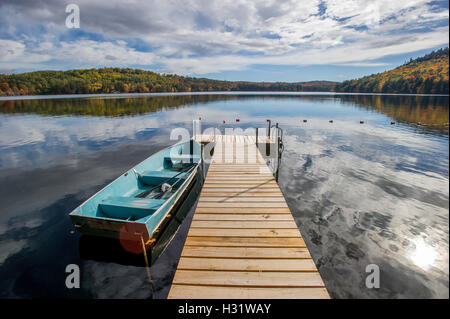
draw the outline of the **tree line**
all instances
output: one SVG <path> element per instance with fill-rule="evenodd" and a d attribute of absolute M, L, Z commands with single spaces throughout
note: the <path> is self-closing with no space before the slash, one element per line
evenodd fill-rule
<path fill-rule="evenodd" d="M 0 75 L 0 95 L 35 95 L 58 94 L 84 94 L 107 93 L 138 93 L 161 92 L 189 92 L 218 91 L 330 91 L 335 87 L 335 82 L 321 81 L 290 83 L 280 82 L 255 82 L 214 80 L 203 78 L 186 77 L 169 74 L 161 74 L 145 70 L 126 68 L 101 68 L 99 69 L 84 69 L 64 71 L 41 71 L 7 75 Z"/>
<path fill-rule="evenodd" d="M 65 71 L 40 71 L 17 74 L 0 75 L 0 95 L 37 95 L 62 94 L 127 93 L 172 92 L 238 91 L 282 91 L 305 92 L 331 91 L 342 92 L 386 93 L 449 94 L 449 48 L 443 48 L 416 59 L 412 59 L 401 66 L 389 71 L 339 83 L 328 81 L 316 81 L 291 83 L 281 82 L 265 82 L 225 81 L 202 78 L 186 77 L 170 74 L 160 74 L 155 72 L 137 69 L 123 68 L 82 69 Z"/>

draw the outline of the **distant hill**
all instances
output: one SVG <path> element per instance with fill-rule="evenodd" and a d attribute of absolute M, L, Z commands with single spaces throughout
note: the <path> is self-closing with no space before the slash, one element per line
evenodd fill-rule
<path fill-rule="evenodd" d="M 410 61 L 401 66 L 389 71 L 368 76 L 363 77 L 355 80 L 345 81 L 337 85 L 335 89 L 338 92 L 356 92 L 379 93 L 400 93 L 423 94 L 449 94 L 449 48 L 431 52 L 431 53 L 419 58 Z"/>
<path fill-rule="evenodd" d="M 410 61 L 392 70 L 340 83 L 329 81 L 316 81 L 291 83 L 283 82 L 265 82 L 225 81 L 157 73 L 140 69 L 122 68 L 83 69 L 64 71 L 40 71 L 17 74 L 0 75 L 0 95 L 30 95 L 63 94 L 123 93 L 174 92 L 231 91 L 283 91 L 306 92 L 328 91 L 345 92 L 386 93 L 449 94 L 449 48 L 444 48 Z"/>
<path fill-rule="evenodd" d="M 56 94 L 78 94 L 101 93 L 136 93 L 159 92 L 224 91 L 332 91 L 337 82 L 325 81 L 318 81 L 291 83 L 279 82 L 255 82 L 210 80 L 212 79 L 186 77 L 175 75 L 166 75 L 144 70 L 125 68 L 103 68 L 99 69 L 87 69 L 63 71 L 41 71 L 17 74 L 0 75 L 0 95 L 33 95 Z"/>

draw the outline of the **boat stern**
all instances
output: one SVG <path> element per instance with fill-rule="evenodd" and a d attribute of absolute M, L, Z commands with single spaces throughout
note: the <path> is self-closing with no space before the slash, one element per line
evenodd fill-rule
<path fill-rule="evenodd" d="M 83 234 L 94 236 L 99 236 L 130 241 L 141 241 L 141 237 L 145 244 L 149 244 L 150 237 L 145 223 L 125 221 L 102 218 L 81 216 L 71 212 L 70 217 L 75 228 Z"/>

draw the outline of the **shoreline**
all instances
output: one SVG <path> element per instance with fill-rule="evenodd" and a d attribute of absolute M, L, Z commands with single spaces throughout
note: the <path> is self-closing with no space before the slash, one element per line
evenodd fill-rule
<path fill-rule="evenodd" d="M 301 96 L 314 95 L 318 96 L 322 95 L 327 96 L 345 95 L 388 96 L 414 96 L 437 97 L 449 97 L 449 95 L 441 94 L 425 94 L 403 93 L 372 93 L 350 92 L 327 92 L 313 91 L 309 92 L 287 91 L 201 91 L 197 92 L 176 92 L 130 93 L 110 93 L 88 94 L 78 94 L 56 95 L 35 95 L 13 96 L 0 96 L 0 101 L 17 100 L 55 99 L 86 98 L 128 98 L 141 97 L 164 96 L 178 96 L 201 95 L 255 95 L 253 96 L 262 95 L 276 95 L 281 96 L 285 95 L 294 96 Z"/>

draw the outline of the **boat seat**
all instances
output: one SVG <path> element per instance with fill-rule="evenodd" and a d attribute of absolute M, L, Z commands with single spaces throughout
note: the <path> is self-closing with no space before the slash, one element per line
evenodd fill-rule
<path fill-rule="evenodd" d="M 143 184 L 150 185 L 158 185 L 162 183 L 180 173 L 179 171 L 172 170 L 166 169 L 162 169 L 164 170 L 156 171 L 144 171 L 144 172 L 140 174 L 140 180 Z M 175 181 L 180 177 L 182 177 L 182 179 L 186 179 L 182 172 L 178 177 L 174 178 L 170 181 L 168 182 L 171 184 Z"/>
<path fill-rule="evenodd" d="M 99 205 L 103 213 L 109 217 L 121 219 L 130 219 L 135 220 L 149 215 L 155 212 L 165 201 L 160 199 L 137 198 L 131 197 L 109 197 L 102 200 Z"/>
<path fill-rule="evenodd" d="M 164 166 L 165 168 L 174 169 L 181 169 L 185 167 L 187 165 L 193 163 L 198 163 L 200 160 L 200 156 L 196 155 L 184 154 L 180 154 L 175 156 L 169 157 L 165 157 L 164 160 Z"/>

